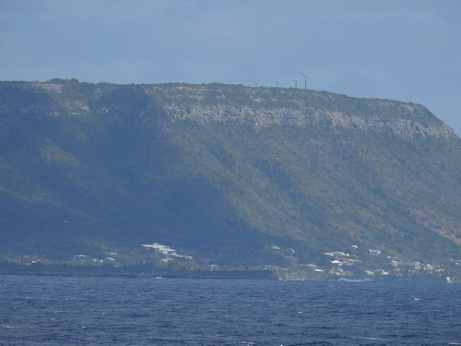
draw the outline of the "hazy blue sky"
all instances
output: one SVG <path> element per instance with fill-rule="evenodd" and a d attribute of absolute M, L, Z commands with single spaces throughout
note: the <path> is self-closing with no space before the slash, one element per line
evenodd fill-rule
<path fill-rule="evenodd" d="M 461 0 L 455 0 L 0 0 L 0 80 L 46 80 L 57 77 L 72 78 L 90 82 L 139 83 L 178 82 L 203 83 L 215 82 L 272 86 L 279 80 L 282 87 L 293 87 L 296 78 L 300 87 L 304 87 L 304 79 L 298 72 L 309 75 L 308 88 L 331 91 L 357 97 L 378 97 L 421 103 L 461 134 Z"/>

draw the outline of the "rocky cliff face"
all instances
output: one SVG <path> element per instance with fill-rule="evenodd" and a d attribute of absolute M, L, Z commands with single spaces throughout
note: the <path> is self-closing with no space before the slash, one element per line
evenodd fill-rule
<path fill-rule="evenodd" d="M 420 105 L 389 100 L 373 99 L 357 99 L 325 92 L 310 91 L 292 89 L 258 88 L 249 88 L 226 86 L 215 86 L 212 95 L 209 94 L 210 86 L 169 86 L 165 87 L 154 87 L 147 92 L 157 96 L 161 104 L 172 119 L 192 120 L 202 123 L 211 121 L 224 122 L 229 121 L 251 123 L 257 128 L 275 125 L 284 125 L 305 127 L 319 124 L 334 127 L 362 130 L 371 130 L 377 132 L 391 132 L 406 137 L 423 136 L 433 136 L 452 137 L 456 136 L 451 128 L 434 117 L 427 109 Z M 187 98 L 187 102 L 183 102 L 182 98 Z M 238 101 L 245 100 L 244 105 Z M 235 97 L 238 92 L 239 97 Z"/>
<path fill-rule="evenodd" d="M 445 137 L 456 137 L 453 130 L 434 116 L 424 107 L 417 104 L 381 99 L 358 99 L 332 93 L 298 89 L 262 88 L 222 85 L 201 85 L 164 84 L 160 85 L 140 85 L 131 87 L 131 93 L 135 88 L 139 98 L 145 97 L 146 108 L 138 111 L 146 113 L 150 112 L 147 104 L 158 103 L 172 120 L 192 120 L 200 123 L 215 122 L 237 122 L 251 124 L 257 128 L 275 125 L 283 125 L 304 127 L 318 125 L 379 132 L 391 132 L 404 137 L 422 137 L 426 136 Z M 98 101 L 113 93 L 119 92 L 120 86 L 112 85 L 93 85 L 91 95 L 73 94 L 60 104 L 59 110 L 51 103 L 23 107 L 20 112 L 27 113 L 47 114 L 52 116 L 85 114 L 89 112 L 115 113 L 118 107 L 111 105 L 98 105 Z M 14 83 L 23 90 L 42 90 L 52 98 L 62 96 L 64 86 L 58 80 L 52 83 Z"/>

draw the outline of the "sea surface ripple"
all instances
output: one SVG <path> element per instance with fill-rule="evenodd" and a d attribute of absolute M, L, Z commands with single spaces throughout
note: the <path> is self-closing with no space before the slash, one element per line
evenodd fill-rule
<path fill-rule="evenodd" d="M 7 345 L 210 345 L 461 345 L 461 284 L 407 282 L 366 282 L 360 283 L 325 281 L 286 282 L 265 280 L 202 280 L 178 279 L 49 277 L 43 276 L 6 276 L 0 276 L 0 345 Z"/>

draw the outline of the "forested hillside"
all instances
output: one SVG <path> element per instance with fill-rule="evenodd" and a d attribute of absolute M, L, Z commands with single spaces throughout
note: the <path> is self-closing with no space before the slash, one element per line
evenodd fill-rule
<path fill-rule="evenodd" d="M 142 244 L 161 243 L 197 258 L 207 259 L 219 264 L 240 264 L 305 263 L 320 261 L 325 251 L 350 251 L 354 249 L 377 249 L 384 254 L 416 260 L 442 262 L 461 257 L 461 142 L 452 130 L 421 105 L 381 99 L 361 99 L 311 90 L 236 86 L 216 84 L 206 85 L 172 84 L 133 85 L 95 84 L 56 79 L 48 82 L 0 82 L 0 256 L 9 259 L 26 254 L 65 260 L 79 254 L 98 255 L 140 248 Z"/>

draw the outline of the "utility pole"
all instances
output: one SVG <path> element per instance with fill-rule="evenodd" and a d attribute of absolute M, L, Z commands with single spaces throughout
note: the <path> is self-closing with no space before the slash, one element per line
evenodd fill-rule
<path fill-rule="evenodd" d="M 307 79 L 308 79 L 310 78 L 306 75 L 300 72 L 297 72 L 305 78 L 305 89 L 307 89 Z"/>
<path fill-rule="evenodd" d="M 297 88 L 297 81 L 299 80 L 295 79 L 294 80 L 295 84 L 295 88 Z"/>

